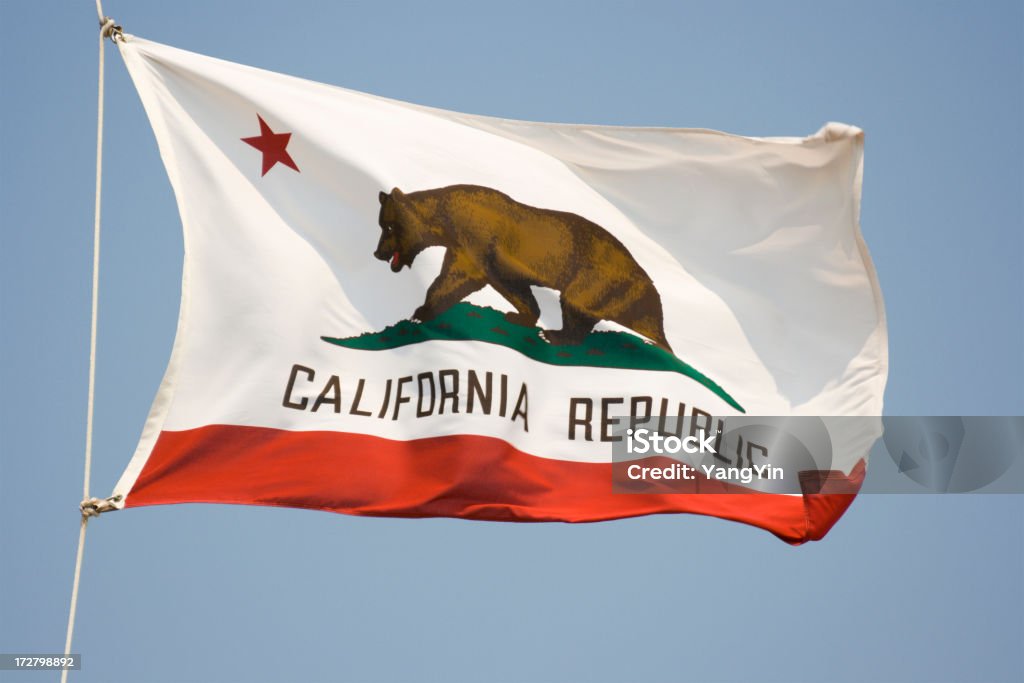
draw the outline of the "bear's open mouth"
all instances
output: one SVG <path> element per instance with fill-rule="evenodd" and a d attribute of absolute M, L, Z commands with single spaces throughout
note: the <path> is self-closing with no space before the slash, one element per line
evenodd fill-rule
<path fill-rule="evenodd" d="M 398 272 L 401 268 L 400 259 L 400 255 L 398 251 L 395 251 L 390 261 L 390 266 L 393 272 Z"/>

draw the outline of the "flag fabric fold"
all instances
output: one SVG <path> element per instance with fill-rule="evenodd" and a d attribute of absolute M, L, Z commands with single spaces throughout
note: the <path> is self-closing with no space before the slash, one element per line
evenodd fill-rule
<path fill-rule="evenodd" d="M 736 415 L 880 415 L 887 372 L 886 328 L 880 291 L 859 227 L 863 134 L 855 127 L 831 123 L 807 138 L 752 138 L 702 130 L 534 123 L 457 113 L 405 103 L 248 67 L 127 36 L 117 43 L 150 119 L 182 218 L 185 251 L 179 323 L 172 356 L 134 455 L 114 491 L 123 507 L 190 502 L 274 505 L 366 515 L 517 521 L 594 521 L 657 513 L 693 512 L 757 525 L 792 543 L 821 538 L 849 506 L 864 476 L 870 439 L 834 436 L 835 450 L 827 476 L 838 485 L 782 495 L 737 487 L 732 493 L 615 493 L 612 453 L 630 416 L 676 416 L 705 421 Z"/>

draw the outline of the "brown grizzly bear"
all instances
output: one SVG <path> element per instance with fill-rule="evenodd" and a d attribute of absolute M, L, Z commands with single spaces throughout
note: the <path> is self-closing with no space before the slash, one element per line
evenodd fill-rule
<path fill-rule="evenodd" d="M 409 267 L 420 252 L 433 245 L 447 248 L 440 274 L 429 287 L 424 304 L 413 313 L 413 318 L 425 322 L 435 317 L 470 294 L 490 285 L 514 306 L 517 312 L 505 314 L 511 324 L 535 326 L 541 310 L 529 287 L 533 285 L 560 290 L 563 329 L 545 332 L 544 336 L 552 345 L 580 344 L 600 320 L 614 321 L 640 334 L 671 353 L 664 331 L 661 299 L 649 276 L 615 237 L 596 224 L 576 214 L 527 206 L 492 188 L 469 185 L 457 185 L 404 194 L 400 189 L 379 193 L 381 235 L 374 257 L 389 262 L 393 272 Z"/>

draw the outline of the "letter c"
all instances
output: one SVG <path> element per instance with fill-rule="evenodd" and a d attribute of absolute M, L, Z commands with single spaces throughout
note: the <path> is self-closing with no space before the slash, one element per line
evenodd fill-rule
<path fill-rule="evenodd" d="M 292 394 L 297 376 L 299 372 L 304 372 L 308 377 L 308 381 L 313 381 L 316 372 L 312 369 L 295 363 L 292 368 L 289 378 L 283 401 L 283 407 L 299 410 L 304 410 L 308 404 L 308 398 L 304 397 L 298 402 L 292 401 Z"/>

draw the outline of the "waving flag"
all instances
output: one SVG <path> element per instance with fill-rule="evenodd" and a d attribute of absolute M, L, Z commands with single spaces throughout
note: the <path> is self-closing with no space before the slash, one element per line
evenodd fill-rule
<path fill-rule="evenodd" d="M 129 36 L 118 44 L 154 129 L 183 220 L 185 253 L 179 325 L 172 356 L 134 456 L 114 491 L 120 506 L 209 502 L 288 506 L 366 515 L 520 521 L 593 521 L 672 511 L 706 514 L 755 524 L 793 543 L 822 537 L 850 503 L 863 476 L 869 441 L 834 434 L 830 471 L 810 472 L 842 485 L 780 494 L 732 484 L 730 496 L 691 492 L 621 493 L 613 488 L 613 451 L 624 443 L 623 427 L 641 417 L 673 415 L 711 425 L 715 419 L 745 415 L 880 415 L 887 368 L 884 316 L 876 278 L 858 228 L 863 136 L 855 127 L 832 123 L 808 138 L 748 138 L 709 131 L 532 123 L 470 115 L 412 105 L 201 56 Z"/>

